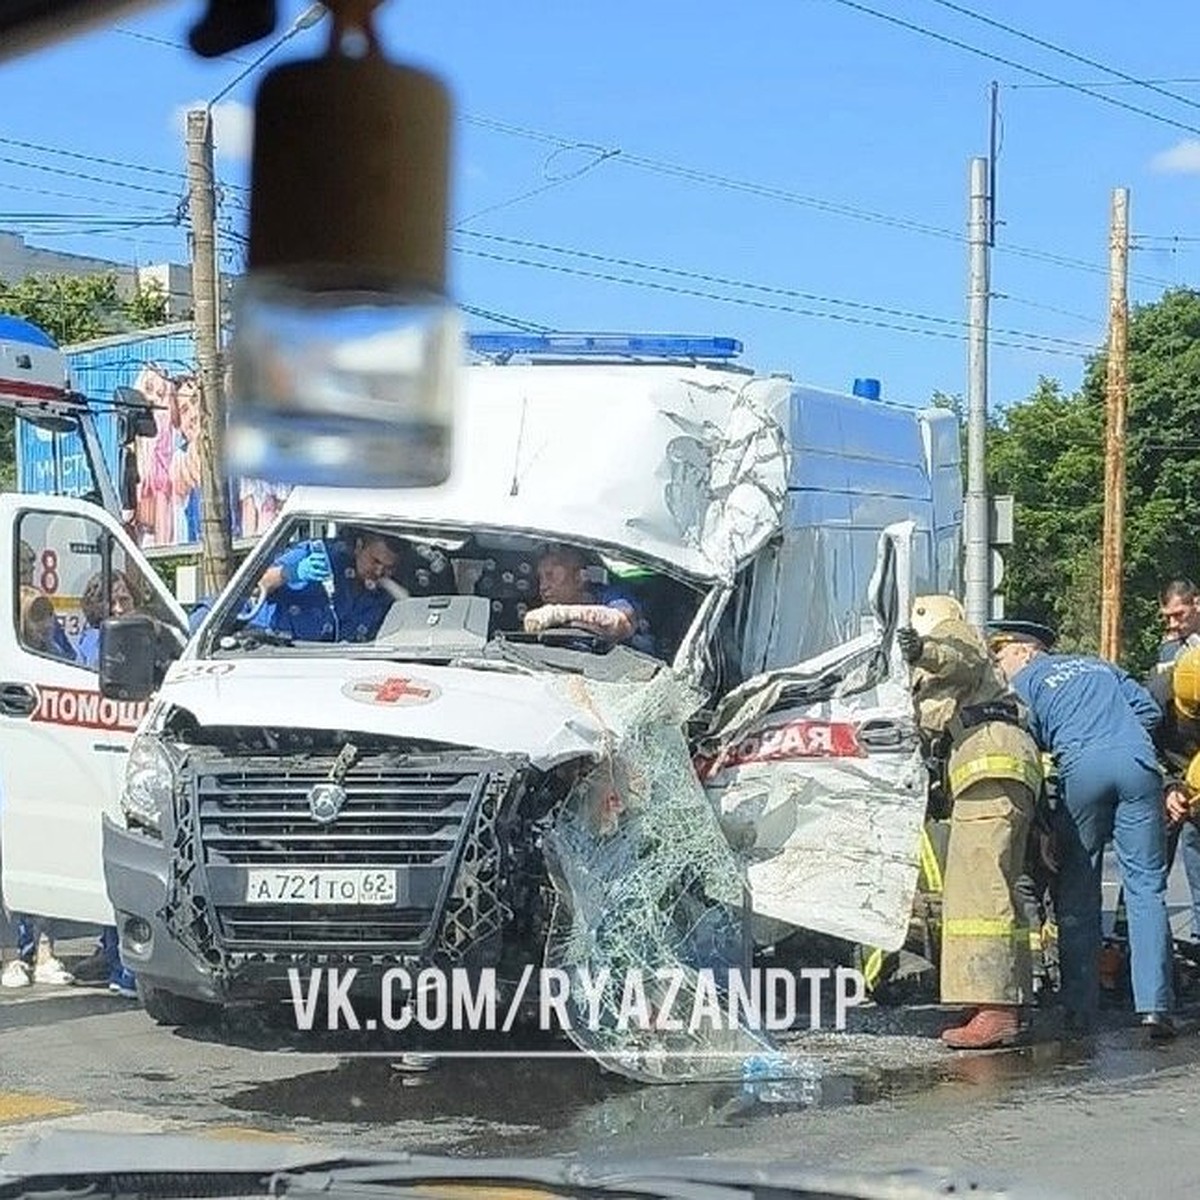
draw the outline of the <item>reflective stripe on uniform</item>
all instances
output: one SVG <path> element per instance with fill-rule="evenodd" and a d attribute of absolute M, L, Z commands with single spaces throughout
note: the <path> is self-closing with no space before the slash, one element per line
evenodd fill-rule
<path fill-rule="evenodd" d="M 1029 926 L 1019 923 L 1011 918 L 981 918 L 944 918 L 943 923 L 943 933 L 947 936 L 974 937 L 990 937 L 1010 939 L 1026 939 L 1030 932 Z"/>
<path fill-rule="evenodd" d="M 980 757 L 959 765 L 949 773 L 949 783 L 952 794 L 956 795 L 966 787 L 982 778 L 999 778 L 1012 779 L 1023 783 L 1036 793 L 1040 786 L 1042 777 L 1039 765 L 1027 759 L 1011 755 L 995 754 Z"/>
<path fill-rule="evenodd" d="M 938 857 L 927 828 L 923 826 L 921 830 L 920 841 L 920 870 L 925 883 L 925 891 L 929 894 L 941 894 L 943 890 L 943 878 Z"/>
<path fill-rule="evenodd" d="M 884 965 L 885 955 L 881 949 L 875 947 L 864 961 L 862 971 L 864 982 L 868 989 L 873 989 L 879 979 Z"/>

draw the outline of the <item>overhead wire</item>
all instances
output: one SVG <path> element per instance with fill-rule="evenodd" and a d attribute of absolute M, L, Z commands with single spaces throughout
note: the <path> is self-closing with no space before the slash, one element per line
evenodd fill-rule
<path fill-rule="evenodd" d="M 1200 102 L 1170 91 L 1151 80 L 1140 79 L 1059 45 L 1031 34 L 950 0 L 928 0 L 928 2 L 973 20 L 1083 65 L 1105 72 L 1126 84 L 1139 86 L 1171 100 L 1189 107 L 1200 109 Z"/>
<path fill-rule="evenodd" d="M 1060 85 L 1112 106 L 1175 128 L 1200 136 L 1200 126 L 1191 125 L 1161 113 L 1135 105 L 1027 65 L 894 15 L 871 7 L 857 0 L 831 0 L 831 2 L 977 56 L 1043 80 Z"/>
<path fill-rule="evenodd" d="M 967 334 L 963 332 L 906 325 L 851 314 L 810 309 L 780 302 L 743 296 L 735 296 L 649 279 L 642 279 L 558 263 L 552 263 L 503 254 L 468 246 L 454 246 L 456 252 L 472 257 L 499 263 L 555 272 L 569 276 L 691 297 L 748 308 L 786 313 L 790 315 L 829 320 L 921 336 L 958 341 L 965 341 Z M 994 338 L 990 343 L 995 346 L 1077 359 L 1095 352 L 1095 347 L 1086 347 L 1073 351 L 1054 347 Z"/>
<path fill-rule="evenodd" d="M 792 191 L 788 189 L 751 180 L 740 179 L 639 154 L 617 147 L 611 147 L 605 160 L 709 185 L 862 221 L 966 244 L 966 232 Z M 573 139 L 557 134 L 477 114 L 465 114 L 465 122 L 490 131 L 565 148 L 601 148 L 598 143 Z M 996 251 L 1090 273 L 1108 275 L 1108 266 L 1035 248 L 997 242 Z M 1142 275 L 1131 275 L 1131 280 L 1157 286 L 1173 286 L 1173 281 Z"/>
<path fill-rule="evenodd" d="M 472 231 L 459 231 L 461 236 L 508 246 L 613 266 L 762 294 L 850 309 L 875 315 L 967 329 L 968 321 L 865 302 L 827 296 L 802 290 L 736 279 L 707 272 L 694 271 L 625 257 L 557 245 L 534 240 Z M 1023 330 L 993 329 L 994 333 L 1044 341 L 1081 350 L 1091 350 L 1087 343 Z"/>

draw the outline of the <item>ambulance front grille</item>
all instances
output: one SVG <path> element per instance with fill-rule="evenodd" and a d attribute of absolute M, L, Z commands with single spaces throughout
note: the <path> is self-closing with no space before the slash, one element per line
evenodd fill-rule
<path fill-rule="evenodd" d="M 366 757 L 354 765 L 342 780 L 346 798 L 335 821 L 322 825 L 313 818 L 309 797 L 314 788 L 329 781 L 333 757 L 226 759 L 195 764 L 191 807 L 217 933 L 225 951 L 240 956 L 332 956 L 343 953 L 425 949 L 432 943 L 453 888 L 464 852 L 479 821 L 493 822 L 513 779 L 513 767 L 503 759 L 465 753 L 427 756 L 417 765 L 386 755 Z M 251 869 L 312 871 L 321 867 L 392 869 L 400 874 L 396 906 L 348 907 L 244 902 L 246 873 Z"/>

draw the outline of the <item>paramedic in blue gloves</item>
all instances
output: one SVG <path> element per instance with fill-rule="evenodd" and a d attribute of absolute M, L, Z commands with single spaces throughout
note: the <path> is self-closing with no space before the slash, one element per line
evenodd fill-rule
<path fill-rule="evenodd" d="M 1086 655 L 1047 653 L 1055 635 L 1043 626 L 1016 621 L 993 623 L 989 640 L 999 666 L 1028 711 L 1030 731 L 1055 760 L 1059 775 L 1060 803 L 1054 814 L 1060 861 L 1056 906 L 1058 915 L 1063 1004 L 1074 1032 L 1087 1032 L 1098 1010 L 1102 912 L 1101 893 L 1103 851 L 1109 836 L 1113 839 L 1126 893 L 1134 1005 L 1153 1040 L 1173 1037 L 1172 944 L 1166 903 L 1165 826 L 1163 783 L 1151 734 L 1161 720 L 1161 709 L 1146 689 L 1111 663 Z"/>
<path fill-rule="evenodd" d="M 258 585 L 268 600 L 256 622 L 305 641 L 363 642 L 373 640 L 399 588 L 390 577 L 401 556 L 395 541 L 377 533 L 366 532 L 345 540 L 328 541 L 317 539 L 298 543 L 285 551 L 263 575 Z"/>

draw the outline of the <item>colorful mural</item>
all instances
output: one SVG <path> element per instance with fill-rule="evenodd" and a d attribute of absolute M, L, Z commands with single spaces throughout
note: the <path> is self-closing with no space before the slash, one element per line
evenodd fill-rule
<path fill-rule="evenodd" d="M 137 543 L 146 548 L 195 545 L 200 538 L 199 406 L 193 341 L 189 328 L 180 326 L 107 341 L 65 352 L 74 386 L 93 403 L 106 463 L 120 493 L 126 527 Z M 52 433 L 18 421 L 18 486 L 21 491 L 83 496 L 93 488 L 79 435 Z M 253 480 L 241 480 L 231 485 L 230 503 L 234 537 L 252 538 L 264 531 L 274 518 L 290 489 Z M 138 438 L 112 408 L 112 398 L 117 387 L 136 387 L 154 407 L 156 434 Z"/>

